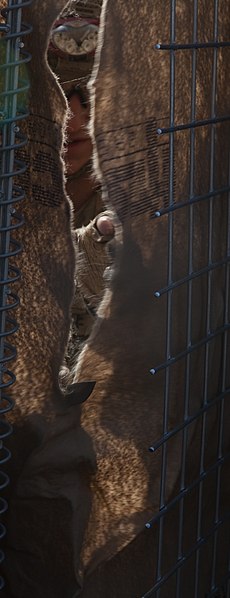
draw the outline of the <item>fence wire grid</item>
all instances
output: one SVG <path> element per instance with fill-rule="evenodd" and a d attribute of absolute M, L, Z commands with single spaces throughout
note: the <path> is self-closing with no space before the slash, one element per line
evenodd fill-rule
<path fill-rule="evenodd" d="M 230 195 L 229 147 L 222 165 L 223 185 L 219 186 L 215 175 L 220 154 L 216 156 L 217 127 L 222 123 L 228 124 L 230 114 L 218 114 L 217 106 L 218 84 L 218 71 L 221 67 L 218 61 L 218 51 L 224 53 L 225 60 L 229 54 L 230 41 L 219 39 L 219 17 L 220 3 L 216 0 L 211 3 L 213 10 L 213 37 L 205 42 L 199 40 L 199 1 L 194 0 L 190 43 L 182 43 L 177 39 L 176 20 L 177 0 L 171 0 L 170 43 L 155 43 L 155 52 L 168 53 L 170 57 L 170 122 L 168 127 L 158 126 L 157 135 L 162 138 L 169 136 L 170 154 L 168 200 L 154 213 L 153 218 L 168 217 L 168 285 L 161 289 L 155 289 L 155 300 L 160 301 L 163 295 L 167 295 L 166 357 L 163 363 L 155 364 L 151 371 L 154 376 L 164 372 L 164 422 L 162 436 L 148 449 L 154 454 L 161 449 L 161 483 L 158 514 L 145 526 L 149 529 L 155 527 L 157 536 L 157 562 L 154 586 L 142 598 L 174 596 L 180 598 L 184 595 L 182 580 L 187 574 L 187 567 L 190 563 L 189 595 L 199 598 L 207 597 L 226 598 L 230 596 L 229 543 L 229 504 L 225 505 L 223 496 L 227 489 L 227 470 L 230 454 L 226 446 L 225 418 L 230 418 L 226 406 L 229 399 L 229 301 Z M 191 53 L 191 119 L 187 122 L 175 122 L 175 81 L 177 73 L 177 56 L 182 53 Z M 181 279 L 174 279 L 174 221 L 176 213 L 184 208 L 188 209 L 188 273 Z M 204 52 L 212 56 L 211 114 L 209 118 L 197 118 L 197 70 L 198 54 Z M 168 420 L 170 405 L 170 389 L 173 382 L 173 369 L 175 363 L 185 361 L 184 404 L 183 420 L 174 428 L 169 431 Z M 179 136 L 187 132 L 190 159 L 188 196 L 177 201 L 175 187 L 175 156 L 179 143 Z M 186 313 L 186 342 L 183 350 L 173 355 L 173 304 L 174 292 L 181 286 L 187 286 L 187 305 L 181 307 Z M 197 163 L 201 158 L 196 152 L 196 131 L 208 127 L 210 134 L 209 163 L 209 185 L 205 192 L 196 187 L 195 174 Z M 167 459 L 171 440 L 181 434 L 181 465 L 178 492 L 169 503 L 165 499 L 167 480 Z M 194 240 L 196 233 L 195 209 L 200 203 L 208 212 L 207 256 L 206 263 L 201 269 L 194 268 Z M 194 342 L 192 328 L 194 313 L 193 293 L 194 286 L 204 276 L 206 281 L 206 311 L 203 335 Z M 193 412 L 190 401 L 191 359 L 197 351 L 201 352 L 203 367 L 203 402 L 199 409 Z M 196 441 L 200 445 L 196 477 L 187 482 L 187 451 L 191 427 L 199 423 L 200 432 Z M 215 292 L 215 273 L 222 271 L 224 295 L 220 324 L 213 326 L 212 312 Z M 216 206 L 222 203 L 226 206 L 225 218 L 221 224 L 225 248 L 220 259 L 215 259 L 214 236 L 217 214 Z M 206 461 L 208 416 L 216 408 L 216 445 L 215 456 L 207 467 Z M 175 543 L 172 550 L 175 556 L 169 569 L 164 568 L 164 553 L 168 535 L 168 521 L 170 514 L 177 519 L 177 533 L 170 541 Z M 214 365 L 211 359 L 211 345 L 221 338 L 218 389 L 214 394 L 209 382 L 210 372 Z M 193 521 L 194 532 L 186 543 L 184 537 L 186 520 L 189 516 L 186 504 L 191 499 L 196 505 L 196 516 Z M 204 501 L 209 481 L 212 477 L 212 515 L 209 520 L 205 522 Z M 202 568 L 206 558 L 210 561 L 209 585 L 205 589 L 201 586 Z M 220 559 L 225 562 L 220 574 Z"/>
<path fill-rule="evenodd" d="M 28 116 L 25 106 L 21 100 L 29 88 L 29 82 L 23 78 L 20 68 L 30 60 L 30 56 L 24 49 L 24 36 L 31 31 L 30 27 L 22 23 L 22 7 L 31 3 L 21 0 L 9 0 L 6 9 L 1 11 L 0 30 L 0 172 L 0 267 L 1 271 L 0 282 L 0 465 L 4 467 L 11 457 L 11 453 L 5 445 L 5 440 L 12 432 L 12 427 L 4 416 L 13 408 L 13 402 L 7 391 L 15 381 L 15 376 L 7 364 L 16 358 L 16 349 L 11 337 L 18 329 L 16 317 L 9 317 L 9 313 L 19 305 L 19 298 L 12 288 L 13 283 L 19 279 L 21 275 L 20 270 L 14 262 L 22 249 L 21 245 L 14 237 L 14 231 L 23 224 L 23 216 L 17 209 L 24 197 L 23 189 L 18 185 L 14 184 L 14 177 L 24 173 L 26 169 L 25 164 L 16 158 L 16 151 L 27 143 L 27 139 L 20 131 L 20 121 Z M 5 471 L 0 471 L 0 492 L 10 483 L 9 477 Z M 1 520 L 8 507 L 6 499 L 0 497 L 0 510 Z M 7 531 L 3 521 L 0 525 L 0 539 L 3 539 Z M 0 591 L 4 588 L 4 579 L 0 576 Z M 0 554 L 0 564 L 5 558 L 5 554 L 1 549 Z"/>

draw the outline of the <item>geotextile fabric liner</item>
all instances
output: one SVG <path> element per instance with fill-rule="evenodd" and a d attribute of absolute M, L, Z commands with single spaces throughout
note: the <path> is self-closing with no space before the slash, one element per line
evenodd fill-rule
<path fill-rule="evenodd" d="M 28 76 L 30 80 L 29 107 L 30 115 L 27 120 L 20 122 L 20 129 L 29 137 L 27 146 L 16 153 L 16 157 L 26 163 L 27 171 L 17 182 L 25 191 L 25 201 L 17 208 L 23 211 L 25 225 L 16 231 L 14 236 L 23 246 L 23 251 L 17 259 L 17 265 L 21 272 L 21 281 L 15 284 L 15 289 L 20 297 L 20 305 L 17 311 L 18 332 L 15 336 L 15 344 L 17 351 L 17 360 L 12 366 L 17 380 L 12 389 L 11 395 L 15 401 L 15 407 L 9 418 L 14 426 L 14 433 L 7 443 L 14 456 L 9 465 L 11 484 L 9 488 L 9 507 L 6 524 L 8 531 L 5 548 L 6 556 L 3 573 L 6 583 L 2 596 L 22 596 L 41 595 L 40 580 L 44 581 L 45 589 L 42 595 L 51 597 L 58 562 L 47 544 L 43 531 L 51 526 L 55 509 L 52 499 L 59 495 L 61 504 L 66 502 L 66 519 L 62 523 L 64 536 L 66 531 L 69 539 L 64 543 L 66 563 L 59 590 L 64 596 L 65 574 L 71 584 L 71 562 L 73 568 L 71 529 L 67 523 L 72 520 L 72 514 L 66 494 L 71 494 L 70 486 L 77 489 L 78 483 L 74 473 L 74 479 L 63 486 L 64 497 L 60 495 L 60 479 L 54 483 L 51 500 L 45 505 L 45 501 L 19 498 L 18 479 L 31 455 L 45 438 L 50 429 L 50 423 L 53 419 L 58 424 L 60 414 L 64 416 L 62 420 L 69 439 L 67 450 L 70 460 L 76 452 L 70 441 L 70 428 L 79 420 L 78 407 L 75 415 L 67 409 L 58 381 L 59 369 L 63 362 L 70 327 L 70 310 L 74 292 L 75 255 L 71 227 L 71 208 L 64 190 L 63 162 L 61 158 L 63 139 L 63 128 L 67 107 L 66 99 L 47 63 L 46 53 L 51 27 L 66 4 L 65 0 L 50 1 L 46 0 L 34 0 L 31 5 L 23 9 L 22 20 L 33 26 L 33 31 L 24 41 L 25 49 L 33 55 L 28 67 Z M 62 469 L 61 478 L 65 474 L 60 458 L 58 470 Z M 53 543 L 56 533 L 54 528 L 49 539 Z M 50 555 L 50 567 L 45 567 L 41 553 L 48 564 Z M 0 9 L 5 8 L 8 3 L 0 1 Z M 88 504 L 85 496 L 83 511 Z M 65 450 L 63 446 L 60 457 L 64 455 Z M 35 487 L 34 494 L 40 494 Z M 84 516 L 82 511 L 81 518 L 83 524 Z M 75 445 L 75 433 L 72 438 Z M 63 535 L 60 529 L 58 537 Z"/>
<path fill-rule="evenodd" d="M 64 95 L 47 65 L 45 54 L 50 28 L 58 13 L 66 3 L 61 0 L 55 3 L 55 8 L 48 2 L 43 0 L 23 9 L 23 20 L 34 26 L 34 32 L 25 39 L 25 49 L 31 53 L 32 59 L 27 67 L 30 86 L 28 101 L 30 114 L 28 119 L 18 124 L 28 138 L 28 145 L 17 153 L 17 158 L 24 161 L 27 166 L 27 172 L 17 181 L 25 191 L 25 200 L 22 208 L 25 221 L 25 225 L 16 233 L 24 249 L 18 260 L 18 266 L 22 272 L 22 279 L 19 284 L 19 291 L 21 303 L 17 315 L 20 328 L 16 338 L 18 354 L 15 371 L 17 380 L 13 390 L 16 397 L 20 396 L 20 402 L 16 401 L 15 417 L 17 412 L 29 415 L 38 405 L 41 411 L 41 403 L 57 393 L 59 367 L 62 362 L 67 340 L 71 301 L 73 296 L 74 248 L 71 236 L 71 209 L 64 190 L 63 162 L 61 158 L 63 139 L 63 127 L 67 106 Z"/>
<path fill-rule="evenodd" d="M 45 418 L 34 419 L 37 446 L 24 462 L 10 516 L 9 552 L 14 568 L 14 579 L 10 578 L 10 566 L 7 573 L 15 597 L 71 598 L 81 594 L 85 598 L 131 598 L 142 595 L 152 587 L 157 558 L 157 526 L 147 533 L 143 526 L 181 490 L 181 471 L 184 454 L 186 464 L 184 485 L 188 487 L 200 472 L 201 418 L 195 418 L 184 439 L 182 432 L 172 436 L 164 447 L 152 454 L 148 449 L 162 437 L 165 431 L 172 431 L 183 422 L 187 394 L 189 414 L 195 415 L 203 404 L 204 391 L 211 402 L 219 393 L 223 344 L 221 334 L 214 336 L 209 345 L 208 389 L 204 380 L 205 344 L 199 344 L 206 336 L 206 321 L 215 332 L 223 325 L 225 314 L 225 275 L 222 267 L 213 271 L 211 301 L 207 309 L 207 273 L 197 277 L 189 290 L 187 284 L 176 285 L 169 294 L 165 291 L 170 284 L 206 267 L 209 259 L 207 238 L 210 233 L 210 215 L 209 200 L 195 203 L 192 216 L 188 201 L 189 195 L 205 195 L 210 191 L 211 163 L 210 147 L 213 128 L 197 127 L 194 140 L 194 167 L 191 174 L 191 142 L 189 129 L 174 132 L 174 147 L 169 132 L 162 136 L 156 130 L 191 122 L 192 51 L 177 52 L 174 91 L 172 99 L 172 72 L 169 53 L 159 53 L 153 46 L 157 43 L 170 43 L 171 2 L 106 0 L 103 4 L 100 37 L 92 88 L 92 127 L 95 143 L 95 167 L 102 180 L 105 198 L 117 215 L 123 235 L 123 245 L 116 262 L 114 278 L 100 306 L 97 324 L 77 364 L 74 381 L 96 380 L 95 390 L 80 411 L 51 414 L 50 426 Z M 196 77 L 196 119 L 210 119 L 213 115 L 212 96 L 213 66 L 210 50 L 197 50 Z M 37 376 L 37 362 L 30 364 L 36 382 L 36 400 L 31 400 L 31 382 L 21 374 L 22 415 L 49 410 L 49 390 L 54 388 L 53 378 Z M 212 246 L 212 262 L 225 260 L 227 246 L 227 194 L 223 194 L 213 201 Z M 215 127 L 215 168 L 212 183 L 216 189 L 228 186 L 229 125 L 220 121 Z M 174 566 L 177 555 L 172 549 L 178 541 L 179 512 L 171 510 L 166 516 L 163 537 L 162 574 Z M 54 248 L 48 240 L 59 229 L 53 214 L 65 214 L 61 197 L 56 207 L 43 205 L 45 191 L 34 202 L 46 216 L 52 211 L 48 232 L 41 249 L 34 234 L 24 255 L 33 262 L 33 252 L 36 246 L 36 261 L 45 247 Z M 229 112 L 229 70 L 224 50 L 219 49 L 215 111 L 220 118 Z M 198 495 L 196 489 L 185 498 L 184 507 L 183 551 L 189 551 L 196 539 Z M 207 414 L 204 466 L 207 470 L 216 460 L 218 444 L 218 407 L 214 402 Z M 177 42 L 191 43 L 192 5 L 185 0 L 178 0 L 175 4 Z M 214 13 L 208 0 L 199 3 L 197 38 L 202 41 L 213 39 Z M 203 528 L 207 534 L 215 512 L 215 476 L 210 476 L 204 485 L 202 511 Z M 210 585 L 212 546 L 208 541 L 202 550 L 199 595 L 203 597 Z M 226 41 L 230 20 L 230 4 L 219 0 L 219 37 Z M 194 597 L 193 567 L 190 561 L 181 575 L 181 596 Z M 223 530 L 217 579 L 226 573 L 227 541 Z M 227 467 L 221 470 L 220 512 L 224 515 L 228 498 L 226 494 Z M 167 598 L 175 592 L 174 581 L 170 579 L 166 589 L 161 588 L 161 598 Z M 223 432 L 222 452 L 226 450 L 228 435 L 227 424 Z M 169 214 L 167 208 L 180 202 L 187 204 Z M 20 324 L 26 338 L 29 333 L 29 320 Z M 189 343 L 197 346 L 189 357 L 184 352 Z M 192 297 L 193 307 L 188 327 L 188 304 Z M 42 3 L 41 19 L 45 19 L 48 3 Z M 162 464 L 166 450 L 167 456 L 162 488 Z M 183 355 L 169 365 L 170 357 Z M 167 210 L 161 217 L 154 217 L 160 210 Z M 71 253 L 70 232 L 67 249 Z M 19 361 L 22 373 L 26 365 Z M 149 374 L 155 367 L 156 376 Z M 57 95 L 63 107 L 60 91 Z M 29 551 L 29 559 L 22 558 Z M 51 364 L 46 371 L 53 372 Z M 16 566 L 13 552 L 16 548 Z"/>
<path fill-rule="evenodd" d="M 218 457 L 219 429 L 219 409 L 214 400 L 223 388 L 229 388 L 229 378 L 223 378 L 223 337 L 221 329 L 225 321 L 227 293 L 225 264 L 213 270 L 211 281 L 205 270 L 208 264 L 226 260 L 229 230 L 228 193 L 216 194 L 214 202 L 208 196 L 210 189 L 229 188 L 229 121 L 220 122 L 230 111 L 228 51 L 218 50 L 216 77 L 212 49 L 197 49 L 195 86 L 192 77 L 192 50 L 176 52 L 174 70 L 168 53 L 153 48 L 156 43 L 192 43 L 194 18 L 192 3 L 181 0 L 174 2 L 151 1 L 126 3 L 121 0 L 107 0 L 103 5 L 102 19 L 103 27 L 99 65 L 92 84 L 96 169 L 100 172 L 108 200 L 121 222 L 123 233 L 123 246 L 112 285 L 99 310 L 99 323 L 81 356 L 76 371 L 76 380 L 93 377 L 97 382 L 94 392 L 82 408 L 82 426 L 93 439 L 98 465 L 93 484 L 92 508 L 82 553 L 86 571 L 92 572 L 100 562 L 112 557 L 133 539 L 143 550 L 133 560 L 131 570 L 126 569 L 126 584 L 116 575 L 116 584 L 109 586 L 111 596 L 131 597 L 141 595 L 152 587 L 157 560 L 157 528 L 153 526 L 151 543 L 138 537 L 146 522 L 177 495 L 181 488 L 188 487 L 198 478 L 202 461 L 205 469 L 211 468 Z M 190 551 L 196 541 L 197 511 L 201 517 L 203 533 L 210 530 L 216 503 L 216 477 L 209 474 L 203 487 L 203 503 L 198 508 L 199 483 L 188 493 L 183 503 L 184 515 L 182 533 L 180 526 L 180 508 L 165 513 L 161 561 L 161 576 L 176 565 L 177 554 L 171 543 L 183 541 L 183 554 Z M 197 38 L 202 44 L 212 39 L 217 18 L 219 40 L 228 41 L 230 18 L 230 3 L 218 2 L 218 15 L 206 0 L 197 7 Z M 211 585 L 212 535 L 205 544 L 200 557 L 199 595 L 203 596 Z M 194 596 L 195 563 L 190 559 L 181 575 L 181 595 Z M 216 577 L 219 581 L 227 571 L 227 522 L 221 531 L 220 550 L 226 557 L 217 567 Z M 221 472 L 219 512 L 227 514 L 227 461 Z M 206 401 L 214 401 L 205 418 L 205 450 L 202 458 L 202 417 L 195 417 Z M 178 428 L 178 432 L 152 454 L 147 449 Z M 175 590 L 175 576 L 161 590 L 160 596 L 171 596 Z M 206 125 L 197 127 L 192 138 L 190 127 L 179 128 L 192 120 L 207 121 Z M 222 431 L 222 454 L 227 457 L 228 433 L 226 424 Z M 143 561 L 147 560 L 152 549 L 152 566 L 143 578 Z M 195 419 L 185 432 L 179 428 L 190 414 Z M 208 201 L 195 201 L 192 210 L 188 197 L 206 196 Z M 134 570 L 140 572 L 132 586 L 128 579 Z M 215 126 L 207 126 L 213 115 L 221 120 Z M 157 131 L 178 126 L 173 135 Z M 101 581 L 99 595 L 106 596 L 106 588 Z M 225 421 L 230 418 L 226 400 L 224 409 Z M 209 330 L 217 333 L 209 343 Z M 188 277 L 188 283 L 171 285 Z M 192 283 L 191 274 L 200 272 Z M 150 370 L 157 373 L 151 379 Z M 189 586 L 187 574 L 193 581 Z"/>

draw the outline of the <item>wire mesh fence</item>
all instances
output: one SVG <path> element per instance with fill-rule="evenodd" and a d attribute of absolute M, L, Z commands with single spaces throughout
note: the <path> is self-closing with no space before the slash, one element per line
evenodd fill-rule
<path fill-rule="evenodd" d="M 164 371 L 164 423 L 162 435 L 150 449 L 153 454 L 161 450 L 161 484 L 158 514 L 147 524 L 148 528 L 155 526 L 158 530 L 158 549 L 155 585 L 146 593 L 144 598 L 174 595 L 178 598 L 184 594 L 181 588 L 182 578 L 186 573 L 186 565 L 190 562 L 189 590 L 194 597 L 203 596 L 204 592 L 200 585 L 204 557 L 210 559 L 209 583 L 204 596 L 229 596 L 229 537 L 227 531 L 225 541 L 223 531 L 229 529 L 229 509 L 224 506 L 224 493 L 227 489 L 227 466 L 230 454 L 226 446 L 226 433 L 224 421 L 227 416 L 226 402 L 229 398 L 229 240 L 230 233 L 229 172 L 229 145 L 224 163 L 217 165 L 222 156 L 217 148 L 219 134 L 224 136 L 224 123 L 229 123 L 230 114 L 219 114 L 217 103 L 221 64 L 218 53 L 220 49 L 225 60 L 229 54 L 229 42 L 219 38 L 219 20 L 220 2 L 213 2 L 213 36 L 207 41 L 200 41 L 199 2 L 194 0 L 189 43 L 181 43 L 177 36 L 176 17 L 177 1 L 171 0 L 170 37 L 168 43 L 157 42 L 155 48 L 158 53 L 167 52 L 170 57 L 170 121 L 168 127 L 159 126 L 156 133 L 161 137 L 169 135 L 170 156 L 169 171 L 169 203 L 156 210 L 153 218 L 159 218 L 168 214 L 168 282 L 165 288 L 155 290 L 155 297 L 159 302 L 165 293 L 167 298 L 166 355 L 164 363 L 154 365 L 151 371 L 154 376 Z M 191 93 L 190 120 L 186 122 L 175 122 L 175 82 L 177 75 L 177 55 L 190 52 L 191 78 Z M 176 211 L 185 208 L 188 214 L 188 270 L 185 276 L 177 280 L 174 276 L 174 227 Z M 210 118 L 197 117 L 198 112 L 197 67 L 203 50 L 211 56 L 212 68 L 210 95 Z M 181 423 L 171 430 L 168 426 L 170 403 L 170 389 L 173 382 L 173 367 L 178 362 L 184 362 L 184 410 Z M 189 159 L 189 181 L 188 196 L 177 201 L 175 189 L 175 154 L 178 150 L 179 138 L 186 130 Z M 165 499 L 165 490 L 167 482 L 167 459 L 171 440 L 176 435 L 181 435 L 181 464 L 177 495 L 168 503 Z M 173 354 L 173 302 L 176 289 L 182 286 L 186 287 L 186 303 L 182 308 L 185 312 L 186 337 L 184 347 L 179 353 Z M 197 162 L 202 158 L 197 151 L 197 136 L 204 128 L 208 128 L 209 144 L 208 164 L 209 178 L 205 193 L 196 185 Z M 207 227 L 203 231 L 207 240 L 207 250 L 206 261 L 202 268 L 196 268 L 195 245 L 197 220 L 196 208 L 199 204 L 207 213 Z M 204 318 L 203 335 L 195 340 L 193 336 L 193 320 L 196 307 L 193 300 L 194 285 L 203 279 L 205 283 L 204 287 L 206 306 Z M 191 382 L 192 357 L 199 351 L 202 362 L 202 403 L 198 411 L 192 409 Z M 169 511 L 174 511 L 178 526 L 174 540 L 175 559 L 168 571 L 164 569 L 164 550 L 167 539 L 167 522 Z M 197 473 L 188 484 L 187 457 L 190 429 L 198 423 L 197 442 L 200 452 L 194 457 L 197 461 Z M 222 214 L 222 232 L 224 239 L 224 249 L 220 260 L 215 260 L 215 228 L 218 217 L 218 207 L 225 204 Z M 216 412 L 215 451 L 207 467 L 207 432 L 210 414 Z M 216 273 L 222 272 L 223 303 L 219 307 L 221 314 L 218 322 L 213 320 L 213 307 L 215 300 Z M 194 535 L 190 533 L 186 548 L 185 535 L 186 520 L 189 516 L 186 504 L 190 498 L 195 502 Z M 213 479 L 212 490 L 212 514 L 208 522 L 205 511 L 205 495 L 211 478 Z M 215 391 L 210 386 L 210 371 L 217 366 L 219 379 Z M 213 360 L 212 345 L 219 341 L 220 361 Z M 219 188 L 216 173 L 221 166 L 223 183 Z M 224 563 L 221 576 L 219 569 L 220 553 Z"/>
<path fill-rule="evenodd" d="M 16 318 L 12 317 L 13 310 L 19 305 L 19 299 L 12 286 L 20 277 L 20 272 L 14 262 L 15 258 L 21 252 L 21 246 L 13 236 L 15 230 L 23 224 L 23 219 L 18 208 L 24 197 L 23 189 L 14 183 L 14 177 L 25 172 L 25 166 L 16 156 L 16 151 L 25 145 L 27 140 L 20 132 L 19 122 L 27 116 L 26 109 L 22 105 L 22 96 L 27 90 L 29 85 L 20 74 L 20 68 L 31 58 L 23 49 L 23 36 L 27 34 L 30 28 L 22 23 L 22 8 L 26 3 L 19 0 L 9 0 L 8 5 L 1 11 L 0 32 L 0 137 L 1 141 L 0 152 L 0 264 L 1 271 L 0 282 L 0 389 L 1 396 L 0 405 L 0 420 L 1 466 L 5 465 L 11 457 L 10 451 L 4 444 L 6 439 L 12 432 L 12 427 L 4 416 L 13 408 L 13 400 L 7 393 L 7 389 L 15 382 L 15 377 L 11 369 L 12 362 L 16 357 L 16 351 L 11 337 L 18 329 Z M 6 531 L 3 519 L 4 513 L 7 509 L 7 501 L 1 497 L 0 508 L 1 517 L 0 534 L 1 540 L 5 535 Z M 2 490 L 11 482 L 5 470 L 0 472 L 0 489 Z M 4 579 L 0 578 L 0 589 L 4 588 Z M 4 554 L 2 550 L 0 560 L 4 561 Z"/>

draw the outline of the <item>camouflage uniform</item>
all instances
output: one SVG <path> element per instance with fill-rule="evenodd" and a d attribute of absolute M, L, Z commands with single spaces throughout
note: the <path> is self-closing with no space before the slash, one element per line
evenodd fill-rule
<path fill-rule="evenodd" d="M 79 172 L 67 177 L 66 187 L 67 193 L 72 202 L 75 209 L 73 215 L 77 259 L 75 296 L 72 308 L 72 323 L 66 357 L 66 365 L 71 369 L 81 348 L 91 332 L 95 319 L 97 307 L 103 295 L 105 285 L 104 272 L 110 261 L 106 246 L 108 239 L 100 235 L 96 227 L 96 217 L 104 210 L 100 188 L 94 189 L 88 200 L 81 206 L 77 207 L 77 193 Z M 73 56 L 66 55 L 65 57 L 49 53 L 49 60 L 52 70 L 56 73 L 65 92 L 72 88 L 76 83 L 85 85 L 90 75 L 93 64 L 93 55 L 74 61 Z M 91 17 L 96 18 L 100 17 L 101 0 L 89 0 L 86 4 L 85 0 L 71 0 L 60 16 L 67 18 L 77 14 L 84 18 Z"/>
<path fill-rule="evenodd" d="M 67 366 L 71 369 L 75 362 L 77 355 L 88 337 L 95 322 L 96 312 L 99 303 L 102 298 L 105 286 L 104 273 L 107 266 L 108 268 L 111 259 L 107 250 L 107 239 L 99 234 L 96 227 L 97 216 L 102 212 L 103 208 L 100 190 L 94 192 L 85 205 L 81 208 L 77 214 L 77 227 L 74 232 L 76 243 L 77 265 L 75 281 L 76 285 L 74 300 L 72 307 L 72 322 L 70 335 L 66 358 Z"/>

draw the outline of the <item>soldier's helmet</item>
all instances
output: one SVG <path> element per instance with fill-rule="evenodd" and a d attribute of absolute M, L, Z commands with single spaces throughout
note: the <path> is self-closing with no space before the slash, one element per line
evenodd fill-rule
<path fill-rule="evenodd" d="M 52 30 L 50 40 L 48 51 L 48 60 L 52 69 L 58 77 L 61 84 L 66 94 L 77 85 L 85 85 L 90 77 L 93 67 L 95 51 L 97 46 L 97 41 L 102 0 L 71 0 L 61 13 Z"/>

